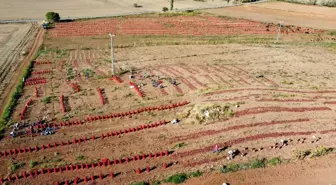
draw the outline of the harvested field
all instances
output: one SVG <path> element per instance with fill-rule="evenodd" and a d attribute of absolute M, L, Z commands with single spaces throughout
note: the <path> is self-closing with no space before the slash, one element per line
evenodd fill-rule
<path fill-rule="evenodd" d="M 72 184 L 88 182 L 102 184 L 128 184 L 141 181 L 153 183 L 180 172 L 190 173 L 196 170 L 207 171 L 220 168 L 224 164 L 232 162 L 243 162 L 260 157 L 271 158 L 275 156 L 290 158 L 294 149 L 310 149 L 320 145 L 335 147 L 335 103 L 336 99 L 335 74 L 329 71 L 335 68 L 334 60 L 336 56 L 332 46 L 310 41 L 317 36 L 327 37 L 323 31 L 310 29 L 310 34 L 304 34 L 300 31 L 286 34 L 280 44 L 273 44 L 275 28 L 270 29 L 269 34 L 261 34 L 259 29 L 246 30 L 250 24 L 265 28 L 265 24 L 243 20 L 232 20 L 212 16 L 200 15 L 198 16 L 180 16 L 169 18 L 157 16 L 94 20 L 58 24 L 55 29 L 48 30 L 44 42 L 44 46 L 34 64 L 32 75 L 25 81 L 24 92 L 13 115 L 13 120 L 22 120 L 16 131 L 17 135 L 14 139 L 9 135 L 13 128 L 6 129 L 6 137 L 0 141 L 0 173 L 3 182 L 12 181 L 16 184 Z M 116 31 L 115 44 L 115 55 L 117 76 L 111 77 L 111 64 L 108 31 Z M 230 149 L 238 149 L 242 155 L 238 155 L 231 161 L 226 160 Z M 223 150 L 218 153 L 212 153 L 216 143 Z M 172 27 L 162 28 L 166 21 L 171 21 Z M 198 32 L 187 30 L 198 26 Z M 286 140 L 288 144 L 280 146 L 281 140 Z M 230 35 L 239 30 L 242 35 Z M 97 29 L 105 24 L 111 25 Z"/>
<path fill-rule="evenodd" d="M 216 9 L 203 10 L 203 12 L 210 13 L 216 15 L 227 16 L 252 20 L 271 23 L 271 22 L 277 24 L 280 20 L 284 21 L 284 25 L 293 25 L 319 29 L 336 30 L 336 7 L 325 7 L 310 5 L 304 5 L 281 2 L 272 1 L 258 4 L 251 4 L 247 5 Z"/>
<path fill-rule="evenodd" d="M 170 7 L 169 1 L 163 0 L 143 0 L 131 1 L 123 0 L 119 1 L 111 0 L 88 0 L 84 1 L 80 0 L 75 0 L 69 1 L 65 0 L 61 0 L 53 2 L 41 0 L 31 0 L 29 4 L 22 0 L 12 0 L 11 3 L 7 3 L 6 0 L 0 0 L 0 20 L 19 20 L 24 19 L 43 20 L 46 13 L 49 9 L 47 8 L 53 7 L 52 11 L 59 12 L 62 18 L 77 18 L 98 17 L 111 16 L 128 15 L 152 12 L 161 12 L 163 7 Z M 180 10 L 185 9 L 203 8 L 221 6 L 233 6 L 232 2 L 228 3 L 227 1 L 217 0 L 205 1 L 183 0 L 174 1 L 174 9 Z M 133 7 L 135 2 L 139 7 Z M 39 5 L 38 7 L 34 5 Z"/>
<path fill-rule="evenodd" d="M 15 85 L 19 73 L 18 69 L 24 65 L 21 63 L 24 59 L 24 58 L 29 52 L 33 44 L 36 35 L 38 30 L 38 27 L 37 23 L 31 23 L 27 24 L 0 24 L 0 85 L 0 104 L 1 106 L 0 111 L 5 103 L 4 101 L 8 92 L 4 93 L 6 88 L 6 87 Z"/>

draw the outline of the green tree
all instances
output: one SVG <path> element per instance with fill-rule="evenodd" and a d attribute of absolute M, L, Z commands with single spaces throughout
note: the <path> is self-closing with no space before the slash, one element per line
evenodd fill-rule
<path fill-rule="evenodd" d="M 47 20 L 51 22 L 59 22 L 60 21 L 60 17 L 58 13 L 54 12 L 47 12 L 49 13 L 45 13 L 47 14 L 45 15 Z"/>

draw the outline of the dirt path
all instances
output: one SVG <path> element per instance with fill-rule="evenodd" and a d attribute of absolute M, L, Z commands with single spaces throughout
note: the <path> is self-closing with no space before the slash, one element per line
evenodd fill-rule
<path fill-rule="evenodd" d="M 10 79 L 10 80 L 5 88 L 1 94 L 0 105 L 0 111 L 2 115 L 2 113 L 5 107 L 9 101 L 11 96 L 9 95 L 15 91 L 15 89 L 16 85 L 20 77 L 22 76 L 26 66 L 28 65 L 30 60 L 32 60 L 32 59 L 43 41 L 44 30 L 40 29 L 37 35 L 33 45 L 28 55 L 24 58 L 23 62 L 16 67 L 15 72 L 11 74 Z M 20 52 L 21 50 L 15 52 L 19 52 L 15 54 L 20 54 Z M 32 33 L 31 33 L 29 34 L 34 34 Z M 6 72 L 11 72 L 9 71 L 8 71 Z"/>
<path fill-rule="evenodd" d="M 332 154 L 324 157 L 314 160 L 301 161 L 291 164 L 280 165 L 280 166 L 263 169 L 258 169 L 242 171 L 234 173 L 221 174 L 217 172 L 206 174 L 199 178 L 194 178 L 189 180 L 183 184 L 191 185 L 195 184 L 202 185 L 217 185 L 221 184 L 225 182 L 234 185 L 285 185 L 321 185 L 336 184 L 336 178 L 334 174 L 336 170 L 336 154 Z"/>
<path fill-rule="evenodd" d="M 234 17 L 242 18 L 257 21 L 278 23 L 282 19 L 286 25 L 295 25 L 313 28 L 325 29 L 330 30 L 336 30 L 336 8 L 323 7 L 304 5 L 295 4 L 280 2 L 265 2 L 267 3 L 252 4 L 225 8 L 204 10 L 204 12 L 220 15 Z"/>

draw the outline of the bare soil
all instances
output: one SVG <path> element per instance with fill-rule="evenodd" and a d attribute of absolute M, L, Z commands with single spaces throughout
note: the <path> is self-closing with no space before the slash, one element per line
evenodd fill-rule
<path fill-rule="evenodd" d="M 336 179 L 333 174 L 336 169 L 335 154 L 331 154 L 333 155 L 323 157 L 320 159 L 309 160 L 296 162 L 293 164 L 285 164 L 278 166 L 265 169 L 253 169 L 239 172 L 235 173 L 229 173 L 225 174 L 215 173 L 205 174 L 199 178 L 193 178 L 189 180 L 183 184 L 194 185 L 192 184 L 207 185 L 205 184 L 214 185 L 223 184 L 224 182 L 237 185 L 256 185 L 254 184 L 263 185 L 280 185 L 284 184 L 289 185 L 305 185 L 328 184 L 336 184 Z"/>
<path fill-rule="evenodd" d="M 336 8 L 332 7 L 324 7 L 305 5 L 287 3 L 283 2 L 279 2 L 273 1 L 274 2 L 269 2 L 239 6 L 225 8 L 202 10 L 205 12 L 218 15 L 241 18 L 257 21 L 266 22 L 278 23 L 280 21 L 284 21 L 283 24 L 286 25 L 294 25 L 306 27 L 310 28 L 314 28 L 332 30 L 336 30 Z"/>

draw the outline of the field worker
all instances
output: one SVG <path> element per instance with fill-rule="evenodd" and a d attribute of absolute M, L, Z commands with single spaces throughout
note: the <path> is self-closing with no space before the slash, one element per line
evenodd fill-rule
<path fill-rule="evenodd" d="M 172 82 L 172 85 L 177 86 L 177 83 L 174 79 Z"/>
<path fill-rule="evenodd" d="M 216 153 L 220 152 L 220 150 L 217 144 L 216 144 L 214 148 L 213 152 Z"/>
<path fill-rule="evenodd" d="M 176 124 L 180 121 L 178 119 L 174 119 L 170 122 L 173 124 Z"/>
<path fill-rule="evenodd" d="M 228 153 L 229 157 L 228 155 L 228 160 L 232 160 L 235 156 L 237 151 L 235 150 L 229 150 Z"/>

